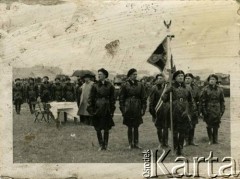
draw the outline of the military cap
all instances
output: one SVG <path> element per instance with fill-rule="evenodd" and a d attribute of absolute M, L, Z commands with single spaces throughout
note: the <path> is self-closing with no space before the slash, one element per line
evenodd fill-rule
<path fill-rule="evenodd" d="M 20 78 L 16 78 L 15 81 L 16 83 L 16 81 L 20 81 Z"/>
<path fill-rule="evenodd" d="M 66 79 L 67 82 L 68 80 L 71 81 L 70 77 L 67 76 Z"/>
<path fill-rule="evenodd" d="M 127 77 L 129 77 L 135 72 L 137 72 L 137 70 L 133 68 L 129 70 L 127 74 Z"/>
<path fill-rule="evenodd" d="M 106 77 L 107 79 L 109 74 L 108 71 L 103 68 L 102 68 L 98 70 L 98 72 L 102 72 Z"/>
<path fill-rule="evenodd" d="M 186 73 L 184 78 L 188 77 L 192 77 L 190 78 L 194 79 L 194 77 L 192 73 Z"/>
<path fill-rule="evenodd" d="M 44 76 L 43 79 L 45 78 L 49 80 L 49 77 L 48 76 Z"/>
<path fill-rule="evenodd" d="M 158 74 L 157 74 L 155 78 L 156 79 L 158 79 L 159 75 L 160 76 L 164 78 L 166 76 L 162 73 Z"/>
<path fill-rule="evenodd" d="M 218 83 L 218 76 L 214 74 L 213 74 L 209 75 L 209 77 L 207 79 L 208 83 L 211 77 L 215 78 Z"/>
<path fill-rule="evenodd" d="M 181 74 L 185 75 L 183 71 L 181 70 L 176 71 L 173 75 L 173 79 L 174 81 L 176 77 L 180 74 Z"/>
<path fill-rule="evenodd" d="M 34 81 L 34 78 L 30 77 L 29 80 L 30 81 Z"/>
<path fill-rule="evenodd" d="M 56 80 L 60 80 L 59 76 L 58 78 L 57 76 L 55 79 L 56 82 Z"/>

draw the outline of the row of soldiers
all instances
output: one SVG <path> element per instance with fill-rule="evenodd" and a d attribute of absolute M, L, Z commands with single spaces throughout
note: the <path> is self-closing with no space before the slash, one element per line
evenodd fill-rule
<path fill-rule="evenodd" d="M 201 114 L 207 125 L 207 132 L 209 139 L 209 144 L 218 143 L 218 129 L 220 125 L 221 118 L 225 110 L 223 90 L 217 84 L 219 78 L 215 75 L 211 75 L 207 78 L 209 84 L 200 91 L 196 85 L 192 82 L 194 77 L 191 73 L 185 74 L 183 71 L 179 70 L 174 73 L 172 78 L 173 82 L 171 85 L 167 83 L 163 74 L 156 75 L 155 84 L 152 88 L 149 99 L 149 111 L 152 116 L 155 125 L 157 129 L 157 133 L 161 149 L 168 146 L 168 130 L 170 127 L 170 94 L 172 94 L 172 113 L 174 137 L 174 148 L 177 154 L 181 156 L 185 140 L 187 145 L 197 145 L 193 142 L 195 127 Z M 108 150 L 109 130 L 115 125 L 113 119 L 116 106 L 115 89 L 113 85 L 108 79 L 108 71 L 103 68 L 98 70 L 98 81 L 92 82 L 89 75 L 84 77 L 85 82 L 79 90 L 78 100 L 79 112 L 84 115 L 87 119 L 91 120 L 96 132 L 98 140 L 100 146 L 99 150 Z M 139 135 L 138 128 L 143 122 L 143 118 L 147 108 L 147 96 L 144 84 L 137 80 L 137 70 L 133 68 L 128 71 L 127 75 L 128 79 L 121 85 L 119 97 L 119 104 L 123 119 L 123 124 L 128 127 L 127 133 L 129 145 L 129 149 L 140 148 L 139 143 Z M 43 102 L 50 100 L 48 90 L 48 78 L 44 78 L 44 82 L 41 85 L 39 94 Z M 71 87 L 60 90 L 65 93 L 62 99 L 66 100 L 66 93 L 68 97 Z M 155 110 L 161 96 L 162 102 L 159 110 Z M 58 81 L 56 78 L 56 83 L 53 89 L 56 89 Z"/>
<path fill-rule="evenodd" d="M 209 144 L 218 144 L 218 129 L 220 126 L 221 118 L 225 110 L 224 96 L 223 91 L 218 85 L 218 77 L 213 74 L 208 77 L 208 82 L 209 84 L 200 91 L 197 86 L 193 83 L 193 75 L 189 73 L 185 75 L 184 71 L 178 70 L 173 75 L 173 83 L 170 85 L 166 83 L 164 75 L 160 74 L 156 76 L 156 83 L 152 88 L 149 100 L 149 111 L 153 117 L 153 121 L 156 127 L 159 141 L 161 148 L 168 147 L 168 130 L 170 127 L 170 94 L 172 94 L 172 108 L 174 148 L 177 155 L 182 155 L 182 152 L 185 140 L 187 145 L 198 145 L 193 142 L 195 128 L 201 113 L 207 125 L 207 132 L 209 139 Z M 99 80 L 91 85 L 90 91 L 87 102 L 86 108 L 93 122 L 93 125 L 96 131 L 100 147 L 99 150 L 107 150 L 108 146 L 109 130 L 115 125 L 113 120 L 115 108 L 114 88 L 112 84 L 106 80 L 108 77 L 108 72 L 104 69 L 98 69 L 98 76 Z M 143 84 L 137 80 L 137 70 L 133 68 L 128 71 L 127 76 L 128 78 L 121 86 L 119 97 L 119 104 L 123 119 L 123 124 L 128 127 L 127 133 L 129 145 L 129 149 L 137 148 L 140 149 L 139 142 L 139 135 L 138 128 L 143 122 L 143 117 L 145 114 L 147 107 L 147 95 Z M 159 110 L 155 109 L 159 102 L 160 97 L 163 100 Z"/>
<path fill-rule="evenodd" d="M 68 76 L 65 83 L 61 83 L 60 78 L 57 77 L 54 84 L 50 83 L 48 78 L 49 77 L 45 76 L 43 78 L 43 82 L 39 84 L 36 84 L 34 79 L 33 78 L 29 78 L 29 82 L 25 89 L 23 86 L 19 78 L 15 79 L 15 85 L 13 85 L 13 100 L 17 114 L 20 114 L 21 109 L 21 105 L 24 101 L 25 98 L 27 100 L 25 101 L 29 104 L 30 112 L 32 113 L 34 112 L 36 103 L 38 98 L 40 97 L 42 103 L 47 103 L 51 101 L 65 101 L 72 102 L 76 100 L 76 88 L 80 85 L 76 86 L 70 82 L 72 81 L 71 80 Z"/>

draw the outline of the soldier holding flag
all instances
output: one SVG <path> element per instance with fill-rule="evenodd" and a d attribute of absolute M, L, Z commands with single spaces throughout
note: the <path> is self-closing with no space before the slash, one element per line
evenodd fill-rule
<path fill-rule="evenodd" d="M 168 88 L 163 96 L 163 101 L 167 103 L 170 99 L 170 93 L 172 93 L 172 110 L 173 108 L 172 115 L 173 128 L 174 150 L 175 150 L 177 155 L 181 155 L 184 153 L 182 153 L 185 135 L 185 131 L 189 128 L 190 117 L 189 112 L 189 105 L 192 101 L 191 93 L 190 92 L 187 88 L 184 83 L 184 72 L 180 70 L 177 70 L 173 75 L 173 79 L 174 81 L 170 87 Z"/>
<path fill-rule="evenodd" d="M 158 107 L 159 103 L 158 105 L 159 100 L 163 94 L 166 87 L 165 79 L 163 74 L 158 74 L 156 77 L 156 86 L 155 84 L 152 88 L 152 91 L 150 95 L 149 102 L 149 111 L 153 118 L 153 121 L 157 129 L 157 133 L 159 142 L 159 146 L 158 148 L 168 147 L 168 129 L 170 124 L 169 117 L 169 102 L 160 104 L 162 105 Z M 157 112 L 156 110 L 157 108 Z"/>

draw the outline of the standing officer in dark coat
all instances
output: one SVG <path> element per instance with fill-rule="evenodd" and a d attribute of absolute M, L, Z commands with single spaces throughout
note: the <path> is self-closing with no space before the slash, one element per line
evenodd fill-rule
<path fill-rule="evenodd" d="M 108 71 L 107 71 L 103 68 L 102 68 L 98 70 L 98 75 L 99 81 L 94 83 L 92 86 L 89 96 L 87 110 L 92 117 L 92 122 L 97 134 L 98 141 L 100 146 L 99 150 L 107 150 L 108 143 L 109 137 L 109 130 L 114 126 L 113 115 L 114 117 L 115 106 L 114 87 L 110 82 L 105 79 L 108 78 Z M 104 131 L 104 135 L 102 135 L 102 130 Z"/>
<path fill-rule="evenodd" d="M 172 102 L 173 100 L 172 106 L 173 112 L 172 110 L 173 124 L 173 128 L 174 148 L 176 152 L 177 155 L 182 155 L 182 151 L 184 142 L 185 134 L 186 130 L 188 129 L 190 125 L 189 104 L 190 102 L 191 104 L 192 99 L 190 91 L 186 87 L 184 83 L 184 72 L 180 70 L 178 70 L 173 74 L 173 78 L 174 82 L 173 81 L 172 87 L 169 87 L 163 97 L 164 102 L 165 102 L 169 101 L 170 97 L 170 92 L 172 92 Z"/>
<path fill-rule="evenodd" d="M 34 79 L 33 78 L 29 78 L 29 83 L 27 87 L 26 88 L 26 94 L 27 102 L 28 102 L 31 114 L 33 114 L 35 110 L 35 107 L 39 93 L 38 87 L 35 83 Z"/>
<path fill-rule="evenodd" d="M 68 77 L 66 77 L 66 81 L 64 86 L 63 89 L 63 100 L 68 102 L 72 102 L 76 101 L 75 89 L 74 84 L 71 83 L 71 79 Z M 64 112 L 64 122 L 68 121 L 67 120 L 67 114 L 68 113 Z"/>
<path fill-rule="evenodd" d="M 222 114 L 223 116 L 225 109 L 225 103 L 223 90 L 217 85 L 218 79 L 217 75 L 212 74 L 207 79 L 209 84 L 203 90 L 201 98 L 202 112 L 205 121 L 207 125 L 207 131 L 209 139 L 209 144 L 217 144 L 218 142 L 218 130 L 220 126 Z"/>
<path fill-rule="evenodd" d="M 149 100 L 149 111 L 153 118 L 153 121 L 157 129 L 157 133 L 159 142 L 159 148 L 168 147 L 168 130 L 170 123 L 169 118 L 169 114 L 166 113 L 169 112 L 169 104 L 167 103 L 163 103 L 157 113 L 155 109 L 160 99 L 163 94 L 164 89 L 166 84 L 165 82 L 164 75 L 162 74 L 158 74 L 155 79 L 155 84 L 157 84 L 153 86 L 152 89 Z"/>
<path fill-rule="evenodd" d="M 17 114 L 20 114 L 21 106 L 22 102 L 23 104 L 24 94 L 24 90 L 22 86 L 19 78 L 18 78 L 16 79 L 15 80 L 15 85 L 13 87 L 13 99 L 15 107 Z"/>
<path fill-rule="evenodd" d="M 49 82 L 49 80 L 48 76 L 44 76 L 43 78 L 43 82 L 40 87 L 40 92 L 41 102 L 45 103 L 49 103 L 47 102 L 51 101 L 52 97 L 52 86 Z"/>
<path fill-rule="evenodd" d="M 192 97 L 192 101 L 189 105 L 189 109 L 191 120 L 191 129 L 190 127 L 188 131 L 187 129 L 186 138 L 186 145 L 188 145 L 199 146 L 195 143 L 194 142 L 194 137 L 196 124 L 198 123 L 198 117 L 200 113 L 200 91 L 198 87 L 198 86 L 193 83 L 194 76 L 191 73 L 187 73 L 185 76 L 185 84 L 188 88 L 190 91 Z"/>
<path fill-rule="evenodd" d="M 63 87 L 60 82 L 60 78 L 56 77 L 58 78 L 55 78 L 55 83 L 52 87 L 52 92 L 53 100 L 58 102 L 62 101 L 63 95 Z"/>
<path fill-rule="evenodd" d="M 129 70 L 127 75 L 128 79 L 127 81 L 122 84 L 120 91 L 119 99 L 120 109 L 122 113 L 123 117 L 123 124 L 127 126 L 128 128 L 128 133 L 129 149 L 136 148 L 140 149 L 139 142 L 139 134 L 138 129 L 139 127 L 143 122 L 142 116 L 145 114 L 146 108 L 146 104 L 147 100 L 144 85 L 140 82 L 136 80 L 137 76 L 137 70 L 133 68 Z"/>
<path fill-rule="evenodd" d="M 40 86 L 40 95 L 41 101 L 43 104 L 44 110 L 48 111 L 47 104 L 49 102 L 52 100 L 52 86 L 50 82 L 47 80 L 49 80 L 48 76 L 44 76 L 43 78 L 43 82 Z M 47 119 L 49 119 L 49 113 L 47 113 Z"/>

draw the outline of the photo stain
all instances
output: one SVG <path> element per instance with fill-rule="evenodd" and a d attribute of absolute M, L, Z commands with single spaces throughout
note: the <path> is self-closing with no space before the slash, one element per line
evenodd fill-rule
<path fill-rule="evenodd" d="M 107 53 L 113 57 L 114 57 L 115 53 L 116 54 L 120 44 L 120 41 L 118 40 L 116 40 L 111 42 L 107 44 L 106 44 L 105 48 L 107 51 Z"/>

